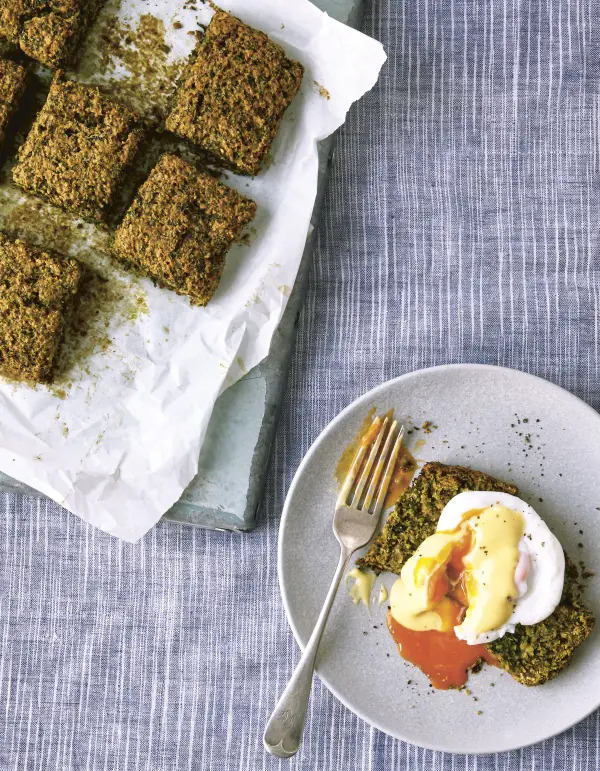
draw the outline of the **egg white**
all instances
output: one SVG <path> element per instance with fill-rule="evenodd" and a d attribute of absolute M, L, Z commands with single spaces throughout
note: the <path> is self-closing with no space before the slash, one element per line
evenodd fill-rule
<path fill-rule="evenodd" d="M 444 508 L 438 521 L 437 530 L 451 531 L 459 527 L 466 513 L 478 509 L 484 509 L 498 504 L 522 513 L 524 523 L 524 533 L 518 544 L 520 559 L 516 572 L 515 583 L 519 593 L 514 609 L 508 621 L 499 627 L 479 635 L 463 623 L 460 630 L 455 627 L 456 635 L 471 645 L 492 642 L 515 630 L 517 624 L 530 625 L 543 621 L 552 613 L 560 601 L 564 585 L 565 558 L 561 544 L 535 510 L 521 499 L 508 493 L 468 491 L 455 495 Z M 529 565 L 526 577 L 521 574 L 528 561 Z"/>

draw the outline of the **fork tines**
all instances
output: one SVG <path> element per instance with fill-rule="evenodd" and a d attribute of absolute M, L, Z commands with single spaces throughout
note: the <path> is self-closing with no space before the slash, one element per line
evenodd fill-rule
<path fill-rule="evenodd" d="M 337 501 L 337 506 L 348 505 L 377 515 L 381 512 L 394 471 L 404 433 L 404 425 L 398 427 L 398 421 L 394 420 L 390 423 L 389 417 L 382 418 L 377 416 L 362 439 L 360 445 L 340 491 Z"/>

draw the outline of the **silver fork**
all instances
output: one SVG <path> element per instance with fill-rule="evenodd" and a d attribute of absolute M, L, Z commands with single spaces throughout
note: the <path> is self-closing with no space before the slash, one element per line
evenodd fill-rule
<path fill-rule="evenodd" d="M 279 700 L 266 726 L 263 738 L 266 749 L 272 754 L 281 758 L 289 758 L 298 751 L 302 738 L 317 653 L 322 634 L 342 577 L 353 553 L 370 541 L 376 529 L 393 473 L 402 442 L 404 428 L 394 420 L 389 427 L 389 419 L 377 417 L 363 439 L 361 443 L 338 496 L 333 521 L 333 530 L 340 547 L 340 558 L 329 590 L 311 636 L 286 688 Z M 356 480 L 368 450 L 369 452 L 360 477 Z"/>

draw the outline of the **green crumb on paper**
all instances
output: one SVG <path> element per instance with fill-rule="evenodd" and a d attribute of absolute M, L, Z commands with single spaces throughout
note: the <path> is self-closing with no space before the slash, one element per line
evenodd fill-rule
<path fill-rule="evenodd" d="M 318 81 L 313 81 L 314 85 L 316 85 L 318 89 L 319 93 L 320 96 L 328 100 L 332 99 L 331 98 L 330 92 L 322 85 L 317 82 Z"/>
<path fill-rule="evenodd" d="M 107 82 L 113 96 L 132 106 L 150 122 L 161 122 L 168 110 L 178 80 L 185 65 L 185 59 L 173 59 L 166 38 L 166 28 L 162 20 L 150 14 L 142 14 L 136 27 L 115 15 L 104 15 L 92 31 L 90 43 L 86 47 L 79 69 L 80 77 L 85 80 L 101 75 L 103 81 Z M 183 25 L 175 21 L 172 26 L 178 30 Z"/>
<path fill-rule="evenodd" d="M 146 294 L 138 294 L 133 300 L 126 317 L 128 321 L 135 321 L 145 315 L 148 315 L 149 311 Z"/>

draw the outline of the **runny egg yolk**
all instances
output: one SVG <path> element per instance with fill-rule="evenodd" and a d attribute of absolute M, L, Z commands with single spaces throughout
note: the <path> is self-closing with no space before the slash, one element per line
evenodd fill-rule
<path fill-rule="evenodd" d="M 388 628 L 404 659 L 418 666 L 427 676 L 435 688 L 444 689 L 459 687 L 467 682 L 469 669 L 482 660 L 492 665 L 496 664 L 495 660 L 484 645 L 470 645 L 459 639 L 451 632 L 428 631 L 418 632 L 408 629 L 397 623 L 389 611 L 386 619 Z M 462 607 L 457 602 L 455 606 L 457 623 L 462 611 Z"/>
<path fill-rule="evenodd" d="M 519 561 L 519 543 L 524 533 L 524 521 L 521 512 L 496 504 L 490 507 L 466 512 L 457 528 L 451 531 L 438 531 L 424 541 L 404 566 L 390 593 L 390 610 L 388 625 L 405 658 L 420 666 L 437 687 L 449 687 L 466 682 L 466 670 L 480 658 L 489 658 L 483 645 L 469 645 L 464 641 L 502 626 L 511 616 L 518 593 L 515 583 L 515 575 Z M 440 671 L 451 671 L 453 662 L 458 665 L 445 680 L 438 675 Z M 451 668 L 445 670 L 444 660 Z"/>

